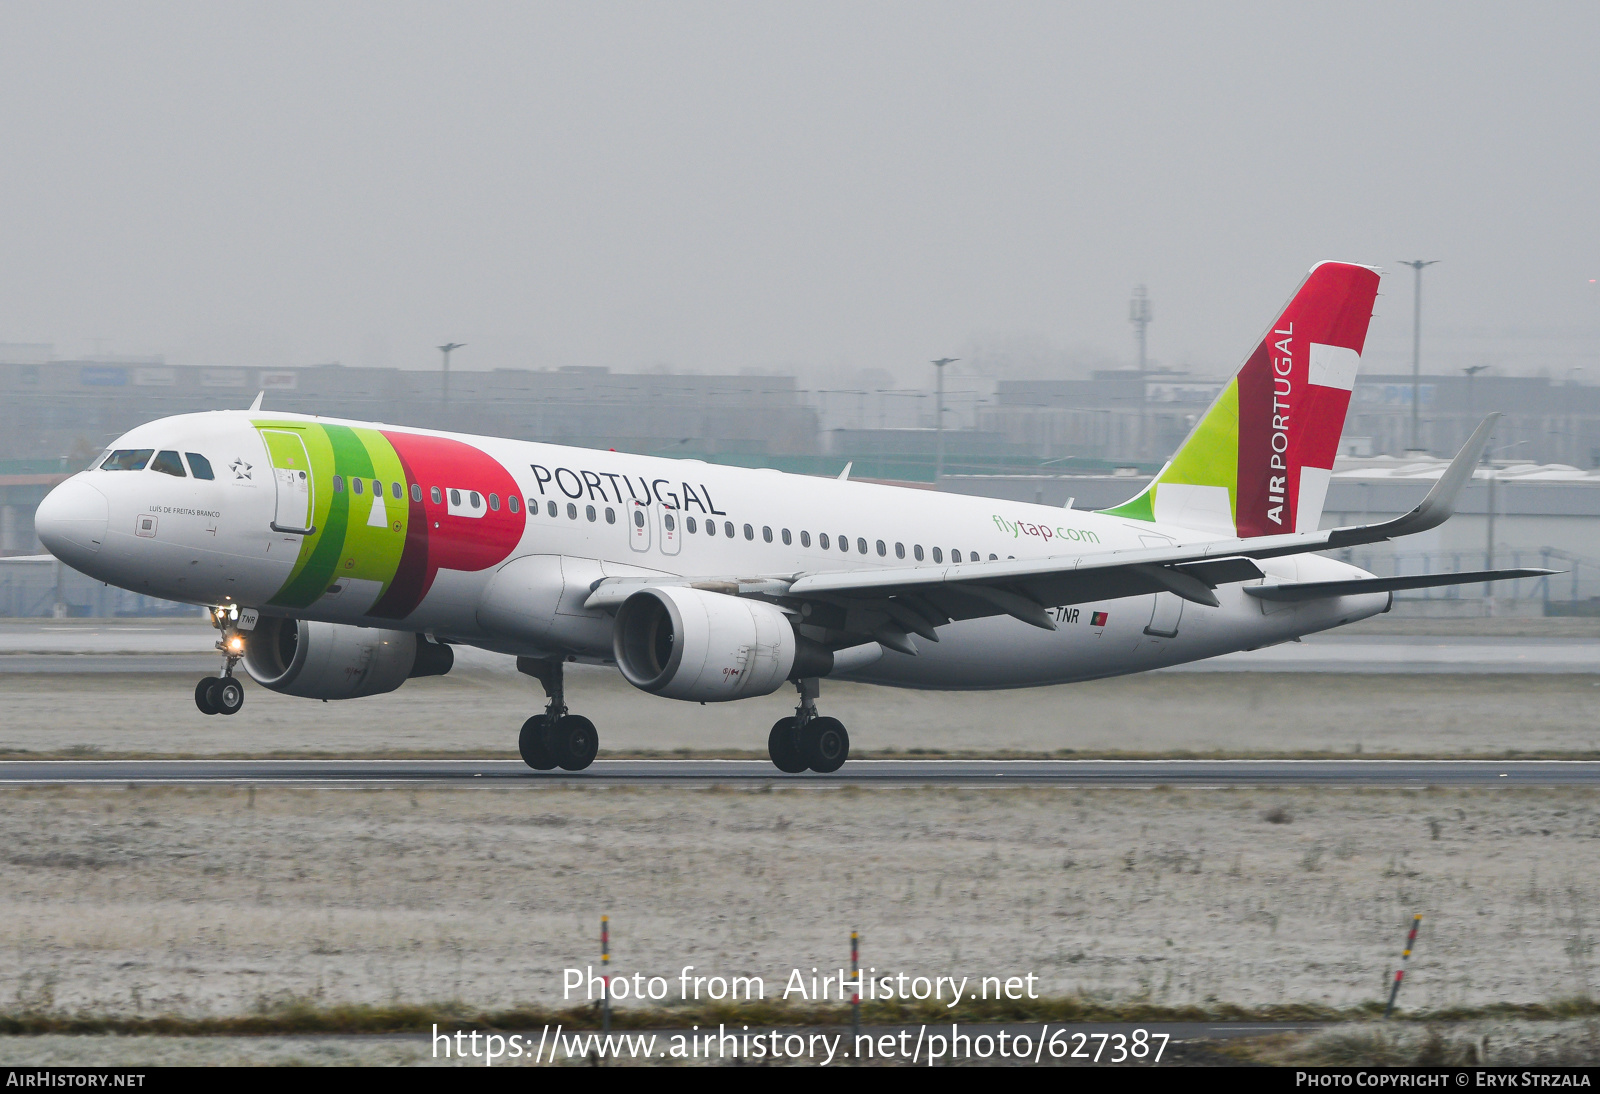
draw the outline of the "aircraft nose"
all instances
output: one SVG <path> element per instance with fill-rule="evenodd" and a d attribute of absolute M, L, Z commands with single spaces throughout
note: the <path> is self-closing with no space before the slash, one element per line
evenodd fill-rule
<path fill-rule="evenodd" d="M 67 480 L 53 489 L 40 504 L 35 515 L 36 535 L 50 553 L 70 565 L 91 557 L 99 551 L 105 540 L 109 521 L 109 503 L 107 497 L 80 475 Z"/>

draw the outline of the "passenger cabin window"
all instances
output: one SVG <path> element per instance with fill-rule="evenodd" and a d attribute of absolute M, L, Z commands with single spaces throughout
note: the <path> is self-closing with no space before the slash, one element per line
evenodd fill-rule
<path fill-rule="evenodd" d="M 359 477 L 353 477 L 351 481 L 353 492 L 358 495 L 363 494 L 363 480 Z"/>
<path fill-rule="evenodd" d="M 459 490 L 454 488 L 449 491 L 450 504 L 459 507 L 461 504 L 461 494 Z"/>
<path fill-rule="evenodd" d="M 706 533 L 710 536 L 715 536 L 717 533 L 717 529 L 716 522 L 712 520 L 707 520 L 705 523 Z"/>
<path fill-rule="evenodd" d="M 176 477 L 188 477 L 178 453 L 170 450 L 161 450 L 150 465 L 152 470 Z"/>
<path fill-rule="evenodd" d="M 687 532 L 692 534 L 697 532 L 698 526 L 695 518 L 691 516 L 685 517 L 685 523 Z"/>
<path fill-rule="evenodd" d="M 810 531 L 802 530 L 800 534 L 801 546 L 808 548 L 811 546 L 811 536 L 809 532 Z M 825 541 L 822 546 L 826 547 Z"/>
<path fill-rule="evenodd" d="M 962 553 L 956 549 L 951 550 L 951 556 L 952 562 L 957 563 L 962 562 Z"/>
<path fill-rule="evenodd" d="M 188 461 L 192 475 L 197 479 L 204 480 L 214 480 L 215 476 L 211 464 L 207 458 L 197 453 L 189 452 L 184 454 Z"/>
<path fill-rule="evenodd" d="M 401 482 L 393 482 L 391 485 L 391 493 L 393 498 L 397 500 L 403 499 L 404 493 Z"/>
<path fill-rule="evenodd" d="M 782 541 L 784 545 L 792 545 L 792 538 L 790 530 L 784 527 L 781 532 Z"/>
<path fill-rule="evenodd" d="M 482 503 L 482 499 L 479 493 L 475 491 L 469 491 L 469 501 L 471 509 L 477 509 L 481 507 Z"/>
<path fill-rule="evenodd" d="M 605 517 L 607 525 L 614 525 L 616 521 L 616 513 L 614 509 L 608 506 L 605 511 Z"/>
<path fill-rule="evenodd" d="M 547 502 L 547 512 L 549 517 L 554 518 L 558 516 L 558 509 L 557 504 L 553 500 Z"/>
<path fill-rule="evenodd" d="M 588 505 L 586 508 L 586 519 L 590 522 L 595 522 L 597 518 L 597 513 L 596 508 L 592 505 Z"/>
<path fill-rule="evenodd" d="M 430 489 L 431 501 L 436 505 L 442 503 L 442 495 L 441 488 L 435 486 Z"/>
<path fill-rule="evenodd" d="M 414 502 L 421 504 L 423 496 L 420 484 L 413 483 L 411 487 L 411 497 Z"/>
<path fill-rule="evenodd" d="M 754 537 L 754 528 L 748 523 L 743 525 L 744 536 L 747 541 L 753 541 Z"/>
<path fill-rule="evenodd" d="M 904 559 L 906 556 L 905 547 L 903 543 L 897 542 L 895 545 L 895 551 L 897 559 Z"/>
<path fill-rule="evenodd" d="M 642 509 L 634 509 L 633 521 L 636 528 L 643 528 L 645 524 L 645 520 Z"/>
<path fill-rule="evenodd" d="M 922 546 L 920 544 L 914 545 L 913 550 L 914 559 L 919 562 L 924 560 L 924 551 Z"/>
<path fill-rule="evenodd" d="M 335 493 L 339 493 L 344 491 L 344 480 L 342 476 L 335 474 L 332 478 L 332 488 Z"/>
<path fill-rule="evenodd" d="M 829 536 L 825 533 L 820 533 L 818 537 L 818 541 L 820 548 L 825 550 L 829 548 L 830 544 Z"/>
<path fill-rule="evenodd" d="M 520 502 L 517 496 L 510 496 L 506 499 L 509 510 L 512 514 L 516 514 L 520 512 Z"/>
<path fill-rule="evenodd" d="M 569 519 L 576 520 L 578 516 L 577 508 L 575 504 L 569 502 L 566 507 L 567 513 Z"/>
<path fill-rule="evenodd" d="M 877 540 L 875 544 L 877 554 L 881 557 L 885 557 L 887 552 L 885 542 L 881 540 Z"/>
<path fill-rule="evenodd" d="M 113 451 L 101 465 L 102 470 L 143 470 L 156 450 L 146 449 Z"/>
<path fill-rule="evenodd" d="M 724 533 L 729 538 L 735 538 L 735 529 L 733 523 L 724 521 Z"/>
<path fill-rule="evenodd" d="M 492 511 L 498 512 L 500 508 L 500 502 L 497 494 L 492 493 L 488 495 L 489 508 Z"/>
<path fill-rule="evenodd" d="M 940 564 L 943 560 L 942 550 L 936 546 L 931 549 L 933 561 Z"/>
<path fill-rule="evenodd" d="M 670 513 L 663 514 L 663 523 L 666 531 L 670 532 L 675 529 L 675 517 Z"/>
<path fill-rule="evenodd" d="M 762 530 L 763 538 L 766 543 L 773 543 L 773 534 L 770 526 L 764 526 Z"/>
<path fill-rule="evenodd" d="M 848 552 L 850 548 L 849 543 L 849 536 L 841 535 L 837 537 L 839 548 L 843 552 Z"/>

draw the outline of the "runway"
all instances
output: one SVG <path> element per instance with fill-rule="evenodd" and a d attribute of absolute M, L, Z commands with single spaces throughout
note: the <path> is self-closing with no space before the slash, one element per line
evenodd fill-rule
<path fill-rule="evenodd" d="M 1505 637 L 1344 634 L 1333 632 L 1257 650 L 1229 654 L 1160 671 L 1169 672 L 1366 673 L 1459 674 L 1505 673 L 1526 674 L 1600 674 L 1600 637 Z M 33 621 L 0 623 L 0 673 L 74 674 L 79 673 L 171 673 L 196 676 L 214 673 L 219 663 L 214 630 L 194 623 L 148 624 L 85 620 L 81 622 Z M 464 646 L 456 646 L 458 668 L 515 674 L 512 658 Z"/>
<path fill-rule="evenodd" d="M 1384 760 L 856 760 L 831 775 L 783 775 L 761 760 L 599 760 L 584 772 L 537 772 L 514 760 L 53 760 L 0 762 L 0 785 L 77 784 L 286 784 L 304 786 L 383 786 L 429 784 L 456 787 L 526 788 L 625 785 L 732 785 L 900 787 L 929 786 L 996 787 L 1039 785 L 1099 788 L 1300 786 L 1389 788 L 1600 785 L 1600 761 Z"/>

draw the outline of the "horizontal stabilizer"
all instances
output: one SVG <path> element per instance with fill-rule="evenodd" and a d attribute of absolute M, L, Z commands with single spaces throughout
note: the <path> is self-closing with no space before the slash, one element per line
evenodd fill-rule
<path fill-rule="evenodd" d="M 1537 568 L 1522 568 L 1445 574 L 1418 575 L 1244 587 L 1244 593 L 1260 599 L 1277 602 L 1296 602 L 1364 594 L 1548 576 L 1563 572 Z"/>

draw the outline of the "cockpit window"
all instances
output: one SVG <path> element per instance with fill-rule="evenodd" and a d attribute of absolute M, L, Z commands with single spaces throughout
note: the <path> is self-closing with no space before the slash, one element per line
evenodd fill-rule
<path fill-rule="evenodd" d="M 155 451 L 148 449 L 129 450 L 114 450 L 101 465 L 102 470 L 143 470 Z"/>
<path fill-rule="evenodd" d="M 186 477 L 186 472 L 177 451 L 165 450 L 159 452 L 150 466 L 152 470 L 177 477 Z"/>
<path fill-rule="evenodd" d="M 207 458 L 197 453 L 189 452 L 186 455 L 192 474 L 196 479 L 211 480 L 215 478 L 211 464 Z"/>

